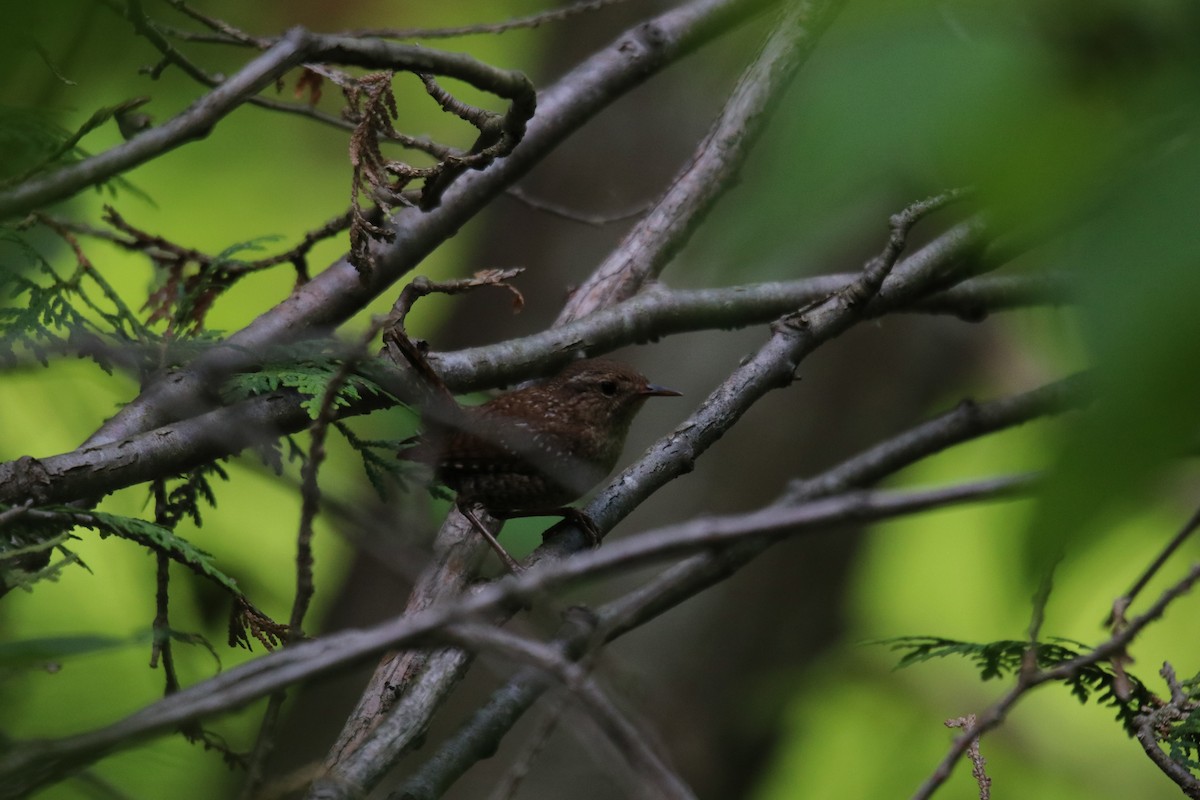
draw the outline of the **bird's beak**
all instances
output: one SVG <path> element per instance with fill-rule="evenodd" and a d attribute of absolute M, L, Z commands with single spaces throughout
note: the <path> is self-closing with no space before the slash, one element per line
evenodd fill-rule
<path fill-rule="evenodd" d="M 657 385 L 647 383 L 637 394 L 648 397 L 651 396 L 682 396 L 681 392 Z"/>

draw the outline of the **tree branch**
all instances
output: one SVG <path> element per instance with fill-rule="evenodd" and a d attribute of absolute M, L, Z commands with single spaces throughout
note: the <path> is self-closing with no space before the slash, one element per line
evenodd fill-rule
<path fill-rule="evenodd" d="M 913 800 L 927 800 L 948 778 L 954 766 L 964 755 L 975 740 L 1001 724 L 1009 712 L 1027 692 L 1048 682 L 1059 681 L 1076 676 L 1081 669 L 1120 656 L 1134 639 L 1151 623 L 1159 618 L 1173 601 L 1189 591 L 1200 579 L 1200 565 L 1195 565 L 1176 583 L 1165 590 L 1146 612 L 1130 621 L 1127 625 L 1087 654 L 1045 671 L 1022 670 L 1017 683 L 1011 690 L 979 716 L 978 722 L 956 737 L 948 753 L 913 795 Z"/>
<path fill-rule="evenodd" d="M 731 188 L 747 156 L 768 123 L 775 101 L 816 47 L 824 31 L 840 11 L 842 0 L 819 2 L 792 2 L 786 5 L 754 62 L 744 71 L 715 123 L 697 148 L 690 163 L 676 175 L 669 190 L 633 228 L 609 257 L 574 291 L 558 318 L 560 325 L 633 296 L 647 280 L 659 274 L 681 248 L 723 194 Z"/>
<path fill-rule="evenodd" d="M 104 181 L 189 141 L 205 137 L 219 118 L 229 113 L 247 98 L 269 85 L 280 75 L 303 61 L 309 41 L 307 32 L 298 28 L 291 31 L 272 47 L 249 63 L 235 75 L 175 118 L 104 152 L 61 168 L 45 176 L 27 181 L 9 190 L 0 192 L 0 219 L 25 214 L 32 210 L 66 198 L 83 189 Z"/>
<path fill-rule="evenodd" d="M 880 290 L 899 257 L 900 250 L 891 239 L 883 254 L 869 263 L 852 287 L 774 324 L 769 342 L 729 377 L 676 432 L 661 440 L 640 460 L 603 488 L 585 511 L 603 535 L 648 496 L 669 481 L 689 471 L 695 458 L 723 435 L 767 391 L 790 384 L 799 361 L 818 346 L 861 320 L 871 297 Z M 447 694 L 470 662 L 469 653 L 440 657 L 439 669 L 425 668 L 419 658 L 403 659 L 404 682 L 395 681 L 397 664 L 381 664 L 340 737 L 327 764 L 331 774 L 314 787 L 311 797 L 344 797 L 342 770 L 358 775 L 371 775 L 360 784 L 369 788 L 426 728 L 437 703 L 416 710 L 405 705 L 406 715 L 388 728 L 395 740 L 381 743 L 382 732 L 374 729 L 381 714 L 387 713 L 397 689 L 440 700 Z M 974 267 L 968 256 L 977 250 L 982 232 L 981 222 L 975 221 L 955 227 L 895 268 L 903 279 L 878 296 L 897 308 L 946 283 L 953 283 L 954 268 Z M 568 522 L 555 527 L 528 563 L 554 562 L 587 546 L 588 539 Z M 356 752 L 364 741 L 373 739 L 369 755 Z M 919 213 L 906 217 L 908 225 L 916 222 Z M 374 758 L 382 752 L 390 756 L 384 760 Z"/>
<path fill-rule="evenodd" d="M 194 400 L 223 375 L 254 364 L 257 353 L 269 345 L 313 335 L 343 322 L 422 260 L 562 141 L 616 98 L 696 48 L 728 30 L 765 5 L 770 0 L 696 0 L 640 24 L 586 60 L 538 97 L 538 115 L 530 121 L 524 139 L 514 152 L 485 169 L 463 175 L 447 191 L 439 208 L 431 210 L 401 209 L 392 218 L 395 240 L 376 249 L 372 273 L 365 281 L 347 259 L 338 260 L 275 307 L 226 340 L 226 347 L 208 352 L 184 369 L 158 379 L 100 428 L 86 443 L 92 445 L 151 430 L 187 414 L 200 413 Z"/>
<path fill-rule="evenodd" d="M 187 142 L 206 137 L 220 119 L 288 71 L 306 61 L 343 64 L 369 68 L 412 71 L 453 77 L 509 100 L 510 108 L 504 119 L 504 132 L 519 138 L 533 112 L 536 97 L 532 86 L 522 73 L 498 69 L 466 55 L 376 40 L 365 40 L 315 34 L 296 27 L 227 81 L 223 82 L 175 118 L 117 146 L 0 193 L 0 218 L 20 215 L 65 198 L 81 190 L 115 176 Z"/>
<path fill-rule="evenodd" d="M 694 800 L 695 796 L 649 739 L 629 717 L 619 709 L 583 667 L 565 658 L 556 648 L 522 638 L 489 625 L 455 625 L 448 630 L 449 637 L 461 646 L 476 652 L 492 649 L 529 664 L 560 682 L 588 713 L 630 766 L 633 773 L 627 783 L 632 797 Z"/>
<path fill-rule="evenodd" d="M 149 705 L 111 725 L 64 739 L 17 744 L 0 755 L 0 800 L 22 797 L 104 756 L 129 747 L 149 737 L 168 733 L 191 721 L 231 711 L 282 688 L 358 664 L 390 648 L 421 646 L 447 629 L 543 596 L 546 591 L 603 575 L 623 565 L 655 561 L 712 541 L 732 541 L 745 536 L 775 535 L 787 530 L 795 533 L 869 519 L 882 519 L 943 505 L 1005 495 L 1017 489 L 1023 481 L 1001 480 L 928 491 L 851 493 L 793 509 L 789 514 L 737 528 L 727 524 L 701 533 L 683 528 L 656 535 L 654 547 L 640 546 L 635 538 L 571 559 L 548 562 L 484 586 L 465 596 L 458 595 L 414 613 L 406 612 L 382 624 L 360 630 L 345 631 L 278 650 L 209 678 Z M 420 700 L 430 701 L 419 692 L 404 697 L 420 710 Z M 379 746 L 379 740 L 368 740 L 363 752 Z M 440 654 L 461 652 L 452 649 L 434 651 Z"/>
<path fill-rule="evenodd" d="M 929 455 L 988 434 L 1075 408 L 1082 400 L 1077 377 L 1039 388 L 1024 394 L 979 404 L 964 402 L 950 412 L 900 434 L 808 480 L 794 482 L 771 508 L 826 498 L 876 482 Z M 568 623 L 554 641 L 564 653 L 577 658 L 590 646 L 613 639 L 653 619 L 742 568 L 778 540 L 772 537 L 762 537 L 702 551 L 659 573 L 647 583 L 597 610 L 594 625 L 586 629 Z M 440 795 L 473 764 L 495 751 L 504 735 L 548 687 L 543 675 L 526 670 L 499 689 L 405 781 L 400 795 L 413 800 L 432 800 Z"/>
<path fill-rule="evenodd" d="M 711 289 L 671 290 L 654 284 L 628 300 L 530 336 L 458 351 L 430 354 L 428 358 L 451 387 L 457 389 L 496 386 L 518 380 L 548 366 L 561 366 L 580 350 L 592 356 L 624 346 L 652 341 L 674 334 L 706 330 L 738 328 L 773 321 L 783 315 L 845 289 L 858 277 L 852 273 Z M 977 321 L 990 312 L 1039 304 L 1057 305 L 1068 302 L 1069 292 L 1060 276 L 985 276 L 970 280 L 899 308 L 878 299 L 866 304 L 865 318 L 875 318 L 888 313 L 947 313 Z"/>
<path fill-rule="evenodd" d="M 595 356 L 620 347 L 683 332 L 741 327 L 774 319 L 786 311 L 826 297 L 846 287 L 853 276 L 833 275 L 783 282 L 700 290 L 652 290 L 559 328 L 487 346 L 427 356 L 451 388 L 459 392 L 476 391 L 525 379 L 581 350 Z M 312 423 L 300 396 L 282 392 L 251 399 L 123 440 L 42 458 L 0 463 L 0 502 L 23 502 L 35 496 L 42 502 L 68 502 L 83 497 L 101 495 L 143 482 L 158 475 L 179 473 L 285 434 L 303 430 Z M 975 278 L 909 305 L 894 309 L 877 300 L 867 305 L 866 316 L 934 310 L 1002 310 L 1036 303 L 1064 303 L 1068 293 L 1059 277 L 987 276 Z M 378 360 L 370 365 L 370 374 L 398 398 L 416 397 L 410 376 Z M 340 410 L 341 416 L 359 414 L 382 407 L 390 401 L 377 398 Z"/>

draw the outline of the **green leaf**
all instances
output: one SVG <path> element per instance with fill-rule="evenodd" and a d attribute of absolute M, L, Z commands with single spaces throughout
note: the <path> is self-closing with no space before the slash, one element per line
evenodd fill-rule
<path fill-rule="evenodd" d="M 67 657 L 83 655 L 132 644 L 134 640 L 98 635 L 81 635 L 77 636 L 49 637 L 30 639 L 21 641 L 0 643 L 0 668 L 13 669 L 23 669 L 42 668 L 47 664 L 57 662 Z"/>
<path fill-rule="evenodd" d="M 225 393 L 227 401 L 274 392 L 282 388 L 294 389 L 304 396 L 302 405 L 312 419 L 319 418 L 322 403 L 330 383 L 341 371 L 341 362 L 331 355 L 314 354 L 310 346 L 290 350 L 282 350 L 272 354 L 271 361 L 263 364 L 258 371 L 238 374 L 226 382 Z M 343 408 L 362 400 L 366 395 L 383 396 L 387 394 L 378 384 L 361 374 L 353 373 L 343 378 L 334 398 L 334 408 Z M 295 360 L 286 360 L 290 354 Z"/>
<path fill-rule="evenodd" d="M 983 680 L 1015 676 L 1020 670 L 1031 643 L 1026 640 L 1003 640 L 987 643 L 975 643 L 930 636 L 908 636 L 870 642 L 888 646 L 891 650 L 904 653 L 896 667 L 903 668 L 936 658 L 961 657 L 974 664 Z M 1098 702 L 1116 709 L 1116 717 L 1131 737 L 1136 734 L 1135 718 L 1143 708 L 1159 705 L 1152 693 L 1138 678 L 1126 672 L 1122 679 L 1099 663 L 1081 666 L 1076 673 L 1062 681 L 1072 695 L 1084 704 L 1095 695 Z M 1089 648 L 1066 638 L 1036 643 L 1036 666 L 1043 671 L 1080 658 Z M 1129 687 L 1129 696 L 1123 700 L 1118 693 L 1118 685 L 1123 682 Z"/>
<path fill-rule="evenodd" d="M 170 529 L 146 520 L 101 512 L 80 513 L 68 507 L 50 508 L 62 513 L 80 526 L 99 531 L 102 536 L 114 535 L 166 553 L 172 559 L 187 566 L 194 571 L 212 580 L 236 595 L 242 596 L 236 581 L 216 568 L 210 554 L 196 547 Z"/>
<path fill-rule="evenodd" d="M 1194 210 L 1200 206 L 1200 144 L 1193 140 L 1168 152 L 1125 179 L 1093 220 L 1081 227 L 1062 263 L 1073 269 L 1082 300 L 1078 313 L 1101 402 L 1068 421 L 1068 431 L 1029 526 L 1030 568 L 1038 576 L 1061 554 L 1074 555 L 1094 539 L 1098 529 L 1111 527 L 1160 496 L 1169 472 L 1198 440 L 1197 403 L 1200 399 L 1200 320 L 1194 300 L 1200 296 L 1200 271 L 1196 268 L 1200 237 Z"/>
<path fill-rule="evenodd" d="M 367 478 L 381 499 L 386 499 L 394 486 L 404 490 L 414 483 L 423 483 L 418 477 L 423 468 L 395 457 L 396 452 L 400 449 L 401 441 L 393 440 L 369 440 L 358 437 L 349 426 L 341 422 L 335 422 L 334 426 L 360 455 Z"/>

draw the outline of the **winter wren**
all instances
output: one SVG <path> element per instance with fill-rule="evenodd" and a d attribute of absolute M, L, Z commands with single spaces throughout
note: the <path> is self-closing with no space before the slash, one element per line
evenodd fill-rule
<path fill-rule="evenodd" d="M 655 385 L 634 369 L 617 361 L 598 358 L 573 362 L 554 378 L 500 395 L 480 406 L 462 409 L 461 418 L 452 427 L 431 424 L 419 443 L 403 456 L 433 466 L 435 478 L 457 492 L 457 506 L 488 539 L 511 570 L 516 565 L 473 514 L 472 506 L 479 506 L 498 519 L 528 516 L 560 515 L 574 519 L 595 539 L 595 526 L 581 512 L 564 506 L 585 494 L 612 470 L 620 455 L 632 421 L 646 399 L 652 396 L 677 396 L 681 393 Z"/>

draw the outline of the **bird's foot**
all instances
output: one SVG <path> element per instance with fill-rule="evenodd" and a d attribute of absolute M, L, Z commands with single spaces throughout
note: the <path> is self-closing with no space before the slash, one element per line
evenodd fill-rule
<path fill-rule="evenodd" d="M 602 535 L 598 527 L 592 518 L 581 510 L 571 507 L 563 507 L 552 512 L 558 514 L 564 518 L 564 522 L 568 522 L 578 527 L 584 534 L 592 548 L 598 548 L 602 541 Z"/>

